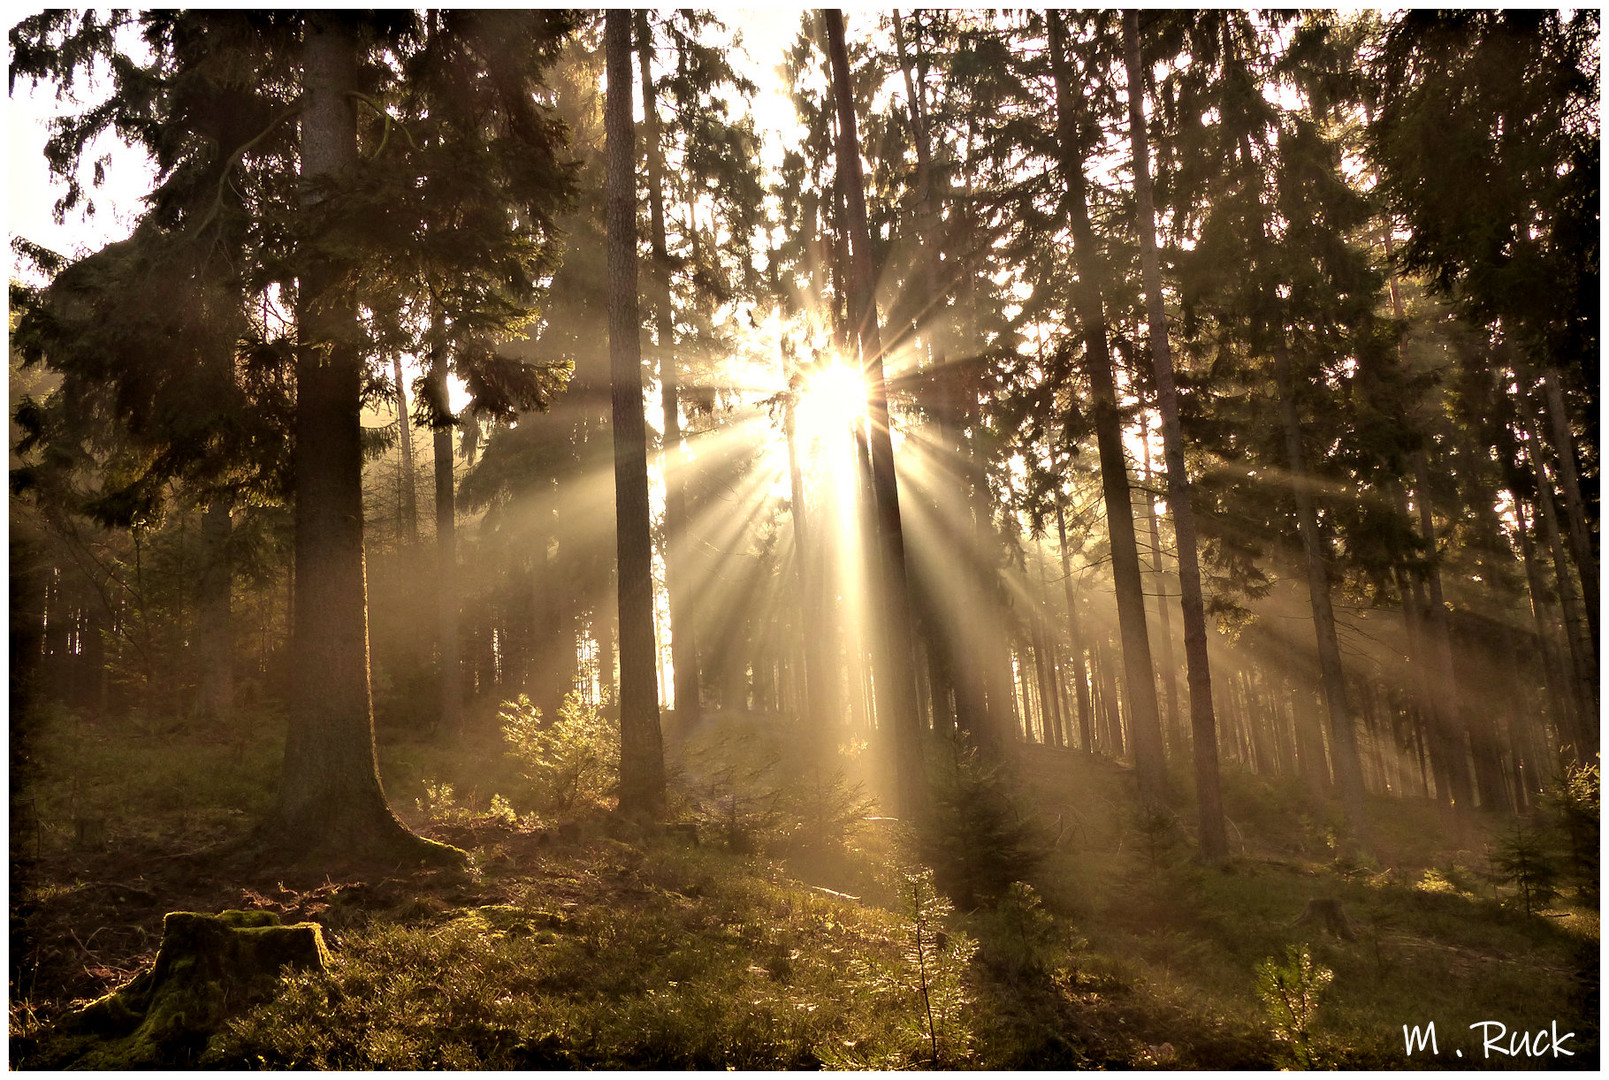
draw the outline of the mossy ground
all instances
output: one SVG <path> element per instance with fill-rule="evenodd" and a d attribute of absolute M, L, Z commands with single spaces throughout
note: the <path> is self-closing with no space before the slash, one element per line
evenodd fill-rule
<path fill-rule="evenodd" d="M 932 1040 L 897 887 L 907 851 L 885 826 L 863 827 L 843 851 L 762 855 L 592 820 L 562 830 L 529 817 L 490 740 L 470 754 L 427 739 L 384 740 L 381 761 L 392 802 L 412 826 L 472 851 L 468 869 L 405 869 L 378 865 L 254 866 L 244 853 L 198 855 L 203 843 L 241 832 L 266 802 L 272 728 L 231 741 L 81 726 L 40 751 L 19 794 L 42 809 L 25 837 L 12 834 L 11 1065 L 35 1064 L 41 1026 L 127 982 L 155 957 L 164 911 L 254 909 L 323 925 L 332 950 L 328 972 L 287 975 L 274 1000 L 225 1025 L 196 1060 L 217 1068 L 926 1067 L 1054 1067 L 1268 1068 L 1289 1063 L 1254 989 L 1257 964 L 1302 941 L 1336 974 L 1318 1009 L 1313 1045 L 1321 1063 L 1353 1067 L 1596 1066 L 1597 908 L 1561 900 L 1537 918 L 1513 910 L 1479 874 L 1497 823 L 1450 823 L 1431 805 L 1382 799 L 1368 854 L 1355 854 L 1323 806 L 1294 787 L 1231 774 L 1227 790 L 1234 857 L 1217 869 L 1192 864 L 1184 799 L 1176 827 L 1151 827 L 1131 814 L 1126 771 L 1072 754 L 1030 753 L 1015 768 L 1048 849 L 1024 902 L 948 917 L 945 933 L 979 943 L 939 1002 L 944 1039 Z M 1574 1031 L 1575 1058 L 1482 1059 L 1467 1025 L 1490 1018 L 1515 1029 Z M 1340 900 L 1358 933 L 1348 942 L 1295 922 L 1313 897 Z M 1402 1026 L 1437 1022 L 1443 1058 L 1405 1057 Z M 107 808 L 106 835 L 84 844 L 65 811 L 94 799 Z M 137 764 L 150 759 L 192 778 L 184 800 L 169 799 Z M 453 782 L 458 802 L 429 804 L 424 780 Z M 494 792 L 506 795 L 519 815 L 485 813 Z M 90 764 L 71 789 L 72 754 Z"/>

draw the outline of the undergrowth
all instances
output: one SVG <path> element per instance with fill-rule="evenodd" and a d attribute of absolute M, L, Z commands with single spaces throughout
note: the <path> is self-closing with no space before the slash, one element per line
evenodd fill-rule
<path fill-rule="evenodd" d="M 329 971 L 287 977 L 274 1000 L 232 1020 L 209 1044 L 205 1063 L 218 1068 L 1136 1068 L 1405 1067 L 1401 1026 L 1434 1020 L 1444 1032 L 1497 1018 L 1514 1030 L 1574 1030 L 1572 1067 L 1596 1063 L 1597 912 L 1586 877 L 1597 777 L 1576 776 L 1547 851 L 1569 874 L 1562 894 L 1547 901 L 1485 873 L 1504 824 L 1479 822 L 1448 841 L 1437 808 L 1408 801 L 1377 804 L 1372 854 L 1353 858 L 1320 799 L 1245 774 L 1225 777 L 1235 856 L 1217 867 L 1194 862 L 1187 809 L 1135 816 L 1124 801 L 1129 775 L 1106 762 L 1058 757 L 984 770 L 962 755 L 927 832 L 879 817 L 843 771 L 797 768 L 795 733 L 732 717 L 679 748 L 672 810 L 698 832 L 615 828 L 592 780 L 564 781 L 577 827 L 566 831 L 559 799 L 545 799 L 491 725 L 468 750 L 419 740 L 381 745 L 387 790 L 411 823 L 475 848 L 468 875 L 373 881 L 165 883 L 156 870 L 134 890 L 113 889 L 104 865 L 133 836 L 185 846 L 265 807 L 276 737 L 270 720 L 231 741 L 198 729 L 110 728 L 64 714 L 38 727 L 15 794 L 37 806 L 36 854 L 13 883 L 12 1064 L 27 1066 L 28 1048 L 73 1001 L 108 991 L 149 961 L 169 903 L 264 906 L 324 923 L 333 945 Z M 1297 923 L 1313 900 L 1345 909 L 1347 935 Z M 1269 977 L 1279 972 L 1315 1008 L 1270 1012 Z M 941 850 L 971 833 L 1012 843 L 967 859 Z M 110 822 L 99 847 L 80 847 L 74 819 L 101 815 Z M 554 727 L 567 754 L 596 733 Z"/>

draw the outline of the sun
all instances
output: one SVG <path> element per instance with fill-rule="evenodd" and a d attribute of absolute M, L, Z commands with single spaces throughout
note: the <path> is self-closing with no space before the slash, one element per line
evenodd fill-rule
<path fill-rule="evenodd" d="M 796 430 L 801 438 L 815 442 L 829 442 L 846 437 L 855 425 L 865 418 L 867 403 L 867 389 L 860 370 L 844 362 L 835 360 L 816 367 L 808 372 L 802 382 L 795 405 Z"/>

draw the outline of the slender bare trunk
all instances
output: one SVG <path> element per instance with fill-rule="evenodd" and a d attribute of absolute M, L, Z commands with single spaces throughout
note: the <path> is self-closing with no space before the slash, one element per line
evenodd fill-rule
<path fill-rule="evenodd" d="M 1069 69 L 1066 37 L 1060 13 L 1049 11 L 1051 65 L 1055 84 L 1058 162 L 1068 194 L 1070 228 L 1078 274 L 1072 297 L 1085 341 L 1085 369 L 1090 382 L 1094 422 L 1111 552 L 1137 780 L 1142 801 L 1159 804 L 1166 798 L 1167 778 L 1154 672 L 1147 629 L 1144 600 L 1112 358 L 1107 333 L 1099 259 L 1088 211 L 1088 185 L 1077 129 L 1072 75 Z"/>
<path fill-rule="evenodd" d="M 1360 838 L 1366 833 L 1367 823 L 1354 717 L 1348 696 L 1330 593 L 1327 544 L 1319 530 L 1316 510 L 1312 501 L 1301 442 L 1301 428 L 1296 404 L 1294 379 L 1287 347 L 1282 339 L 1274 344 L 1274 359 L 1288 467 L 1306 565 L 1319 662 L 1333 752 L 1335 779 L 1349 823 Z"/>
<path fill-rule="evenodd" d="M 858 335 L 866 390 L 872 489 L 877 511 L 877 538 L 881 552 L 882 599 L 880 646 L 879 717 L 892 730 L 897 792 L 903 814 L 913 814 L 925 804 L 920 717 L 916 708 L 909 592 L 875 292 L 876 276 L 872 260 L 842 12 L 831 8 L 825 13 L 839 131 L 837 154 L 846 199 L 853 272 L 851 327 Z"/>
<path fill-rule="evenodd" d="M 665 583 L 669 609 L 675 707 L 684 731 L 697 722 L 701 713 L 699 665 L 691 591 L 687 583 L 687 512 L 679 406 L 679 387 L 670 284 L 671 270 L 666 234 L 663 187 L 663 152 L 650 59 L 652 47 L 648 11 L 636 12 L 639 64 L 642 82 L 653 271 L 650 276 L 655 312 L 655 328 L 662 401 L 662 465 L 665 488 Z"/>
<path fill-rule="evenodd" d="M 218 494 L 207 507 L 202 520 L 202 563 L 199 576 L 197 605 L 198 627 L 197 641 L 200 662 L 199 703 L 202 714 L 214 718 L 228 717 L 234 701 L 233 632 L 231 607 L 232 563 L 229 546 L 231 532 L 230 499 Z M 90 633 L 95 638 L 94 649 L 99 650 L 99 631 L 92 627 Z M 90 646 L 86 644 L 84 653 L 89 654 Z"/>

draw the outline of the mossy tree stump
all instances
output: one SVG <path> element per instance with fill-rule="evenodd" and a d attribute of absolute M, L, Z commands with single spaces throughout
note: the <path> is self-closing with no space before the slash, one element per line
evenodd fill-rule
<path fill-rule="evenodd" d="M 122 989 L 62 1018 L 41 1040 L 40 1066 L 109 1069 L 192 1065 L 212 1035 L 229 1018 L 270 997 L 283 969 L 325 969 L 329 959 L 318 923 L 282 925 L 273 912 L 227 911 L 217 914 L 174 912 L 165 915 L 163 938 L 154 964 Z"/>

